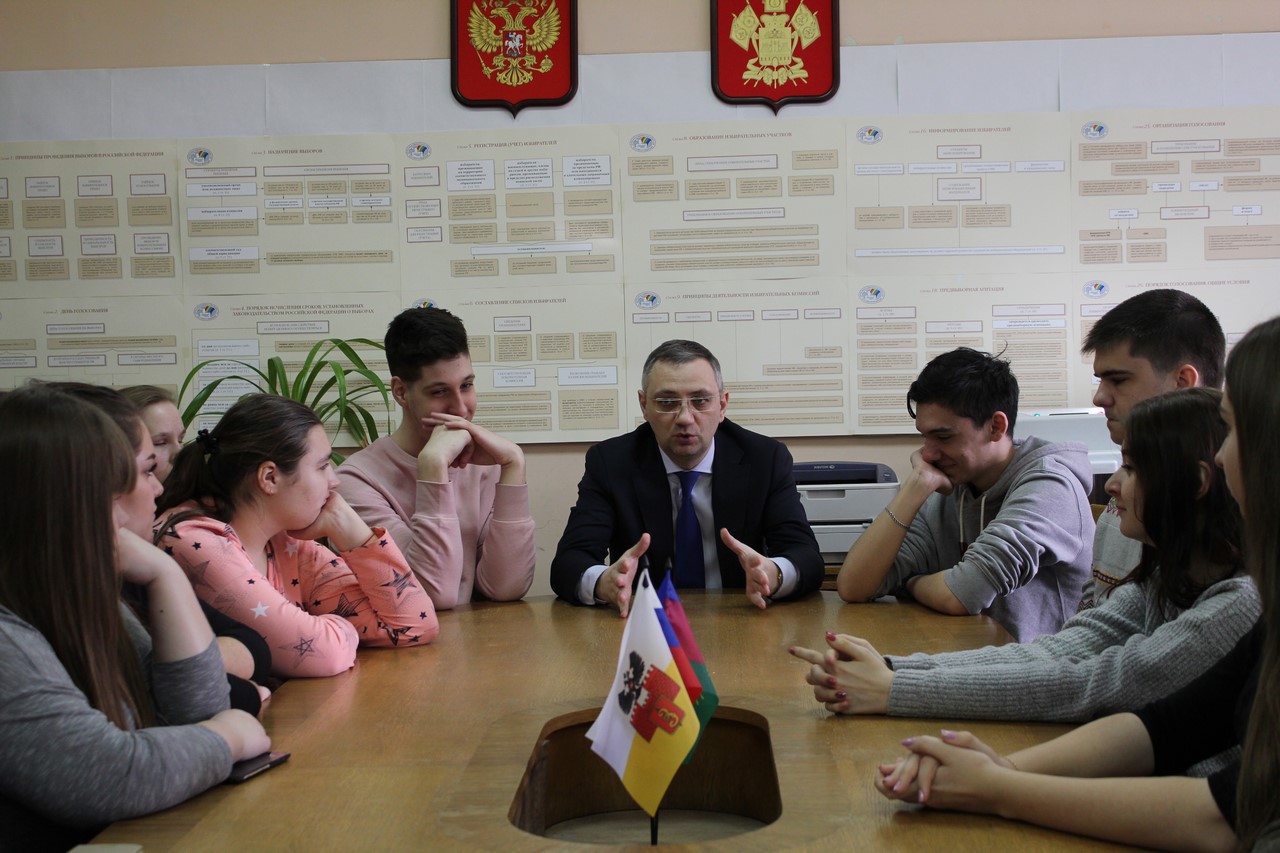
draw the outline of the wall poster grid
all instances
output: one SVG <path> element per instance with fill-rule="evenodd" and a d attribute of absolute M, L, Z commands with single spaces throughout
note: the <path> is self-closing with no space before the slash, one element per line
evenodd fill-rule
<path fill-rule="evenodd" d="M 77 378 L 119 386 L 145 382 L 174 387 L 195 362 L 224 357 L 261 365 L 273 354 L 295 363 L 321 337 L 381 337 L 389 318 L 408 305 L 432 303 L 459 313 L 470 331 L 480 399 L 477 420 L 523 442 L 595 441 L 629 428 L 640 417 L 635 394 L 642 359 L 654 345 L 673 336 L 700 340 L 723 361 L 734 420 L 776 436 L 910 433 L 905 388 L 931 356 L 960 344 L 1007 353 L 1022 384 L 1024 409 L 1088 405 L 1093 383 L 1079 343 L 1098 315 L 1141 289 L 1176 286 L 1200 297 L 1217 312 L 1232 340 L 1280 307 L 1280 206 L 1280 109 L 1258 108 L 799 119 L 333 136 L 0 143 L 0 389 L 39 378 Z M 246 389 L 226 383 L 206 410 L 212 419 Z M 204 380 L 238 369 L 223 362 L 205 369 Z"/>

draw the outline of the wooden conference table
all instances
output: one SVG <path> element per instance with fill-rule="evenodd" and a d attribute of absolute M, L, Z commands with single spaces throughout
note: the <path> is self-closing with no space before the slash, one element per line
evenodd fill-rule
<path fill-rule="evenodd" d="M 511 824 L 508 815 L 547 722 L 560 717 L 586 726 L 611 687 L 624 622 L 611 613 L 537 597 L 520 603 L 473 605 L 440 615 L 441 634 L 431 646 L 404 650 L 361 650 L 357 667 L 335 678 L 290 681 L 276 693 L 265 720 L 276 749 L 293 752 L 289 762 L 239 786 L 224 785 L 158 815 L 112 825 L 96 841 L 139 844 L 150 851 L 351 850 L 590 850 L 592 846 L 526 833 Z M 786 653 L 788 644 L 820 647 L 827 628 L 867 637 L 883 653 L 954 650 L 1007 641 L 1005 632 L 987 618 L 942 616 L 908 602 L 844 606 L 834 593 L 824 592 L 759 613 L 740 594 L 688 593 L 682 597 L 725 709 L 728 715 L 754 719 L 766 726 L 773 753 L 781 812 L 777 820 L 745 834 L 690 844 L 687 849 L 750 851 L 811 849 L 1028 851 L 1119 848 L 995 818 L 926 811 L 885 801 L 871 786 L 874 765 L 898 754 L 903 736 L 934 732 L 947 721 L 831 717 L 816 703 L 803 679 L 806 666 Z M 1000 751 L 1013 751 L 1067 730 L 1060 724 L 963 723 Z M 737 787 L 747 796 L 768 786 L 767 773 L 739 769 L 701 780 L 702 791 Z M 542 776 L 555 797 L 589 801 L 592 788 L 566 784 L 562 769 Z M 586 766 L 596 758 L 580 754 L 568 761 Z M 584 740 L 574 731 L 573 748 Z"/>

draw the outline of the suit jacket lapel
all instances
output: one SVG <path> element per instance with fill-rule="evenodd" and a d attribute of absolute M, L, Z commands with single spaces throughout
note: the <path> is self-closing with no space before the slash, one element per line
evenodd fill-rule
<path fill-rule="evenodd" d="M 661 570 L 665 570 L 665 562 L 670 559 L 674 551 L 673 511 L 669 482 L 654 438 L 650 431 L 646 438 L 637 443 L 635 490 L 644 530 L 650 532 L 651 540 L 648 552 L 655 582 L 661 583 Z"/>
<path fill-rule="evenodd" d="M 728 528 L 730 533 L 740 539 L 746 538 L 743 529 L 747 502 L 744 497 L 752 487 L 751 472 L 746 464 L 744 449 L 722 424 L 716 435 L 715 454 L 712 465 L 712 505 L 718 537 L 720 528 Z"/>

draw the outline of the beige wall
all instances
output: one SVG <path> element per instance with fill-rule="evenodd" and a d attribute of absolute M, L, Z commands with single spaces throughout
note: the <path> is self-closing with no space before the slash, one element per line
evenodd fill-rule
<path fill-rule="evenodd" d="M 205 6 L 168 0 L 0 0 L 0 70 L 319 62 L 363 60 L 443 58 L 449 56 L 448 5 L 444 0 L 226 0 Z M 868 45 L 1280 31 L 1280 4 L 1271 0 L 898 0 L 840 0 L 842 45 Z M 702 0 L 579 0 L 580 50 L 588 54 L 707 50 L 709 34 L 709 2 Z"/>
<path fill-rule="evenodd" d="M 208 8 L 166 0 L 0 0 L 0 71 L 86 68 L 145 67 L 439 58 L 448 57 L 448 6 L 444 0 L 312 0 L 225 0 Z M 841 0 L 841 43 L 854 45 L 1280 31 L 1280 3 L 1273 0 L 1070 0 Z M 707 50 L 709 4 L 702 0 L 579 0 L 580 50 L 586 54 Z M 534 594 L 549 592 L 547 569 L 576 491 L 586 444 L 534 445 L 527 449 L 539 554 Z M 826 438 L 788 440 L 792 452 L 799 460 L 842 459 L 884 462 L 900 470 L 915 442 L 905 438 Z"/>

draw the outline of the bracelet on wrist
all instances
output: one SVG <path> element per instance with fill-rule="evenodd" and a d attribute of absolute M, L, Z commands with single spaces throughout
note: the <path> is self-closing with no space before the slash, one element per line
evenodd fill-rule
<path fill-rule="evenodd" d="M 910 530 L 910 525 L 902 522 L 893 512 L 890 508 L 886 507 L 885 511 L 887 514 L 895 524 L 904 530 Z"/>

